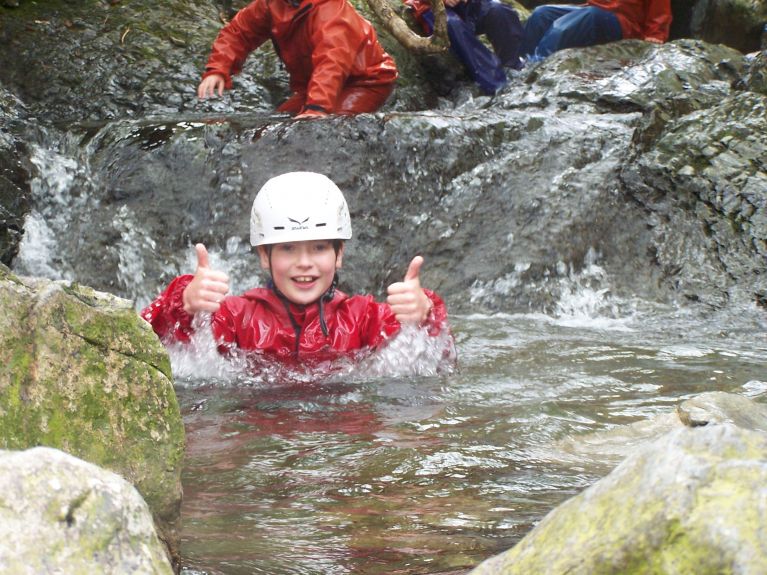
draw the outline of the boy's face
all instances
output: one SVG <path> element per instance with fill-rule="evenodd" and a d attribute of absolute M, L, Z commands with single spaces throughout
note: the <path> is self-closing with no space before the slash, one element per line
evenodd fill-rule
<path fill-rule="evenodd" d="M 317 301 L 329 288 L 333 280 L 336 270 L 341 268 L 343 252 L 343 243 L 336 254 L 332 240 L 314 240 L 276 244 L 271 246 L 271 257 L 266 246 L 258 246 L 262 269 L 270 270 L 275 285 L 290 301 L 297 304 L 306 305 Z"/>

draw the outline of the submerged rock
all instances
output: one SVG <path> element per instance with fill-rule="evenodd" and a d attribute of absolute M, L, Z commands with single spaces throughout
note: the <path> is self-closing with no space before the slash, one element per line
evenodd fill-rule
<path fill-rule="evenodd" d="M 559 454 L 559 458 L 564 461 L 581 461 L 586 458 L 593 463 L 612 467 L 647 442 L 656 440 L 671 431 L 685 427 L 698 427 L 711 424 L 730 423 L 746 429 L 767 433 L 767 407 L 741 395 L 722 392 L 706 392 L 684 401 L 677 406 L 675 412 L 590 434 L 570 436 L 560 442 L 552 452 Z"/>
<path fill-rule="evenodd" d="M 174 560 L 178 559 L 178 526 L 181 498 L 180 476 L 184 446 L 184 430 L 171 378 L 170 364 L 165 351 L 148 325 L 136 315 L 131 302 L 75 284 L 16 277 L 0 266 L 0 361 L 4 367 L 0 381 L 0 446 L 5 449 L 23 449 L 39 445 L 54 447 L 120 474 L 134 485 L 146 500 L 155 517 L 160 535 Z"/>
<path fill-rule="evenodd" d="M 155 531 L 150 511 L 136 489 L 118 475 L 55 449 L 37 447 L 22 452 L 0 451 L 0 570 L 10 575 L 39 575 L 43 573 L 77 573 L 121 575 L 171 575 L 173 571 Z"/>
<path fill-rule="evenodd" d="M 738 427 L 730 422 L 701 427 L 682 427 L 637 450 L 606 477 L 554 510 L 511 550 L 485 561 L 472 571 L 471 575 L 566 574 L 574 575 L 644 573 L 663 575 L 697 573 L 767 573 L 767 534 L 762 527 L 767 510 L 767 434 Z"/>

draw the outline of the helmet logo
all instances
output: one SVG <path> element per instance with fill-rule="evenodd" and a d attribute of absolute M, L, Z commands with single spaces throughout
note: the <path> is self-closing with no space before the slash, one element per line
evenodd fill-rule
<path fill-rule="evenodd" d="M 291 227 L 291 230 L 299 230 L 308 229 L 308 226 L 304 225 L 310 218 L 308 217 L 301 221 L 296 220 L 288 217 L 287 219 L 295 225 Z"/>

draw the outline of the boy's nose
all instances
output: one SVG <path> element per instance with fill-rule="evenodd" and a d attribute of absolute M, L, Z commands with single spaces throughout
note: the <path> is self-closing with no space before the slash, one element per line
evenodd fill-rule
<path fill-rule="evenodd" d="M 311 265 L 311 260 L 309 252 L 306 250 L 300 250 L 298 256 L 298 260 L 297 262 L 299 266 L 307 267 Z"/>

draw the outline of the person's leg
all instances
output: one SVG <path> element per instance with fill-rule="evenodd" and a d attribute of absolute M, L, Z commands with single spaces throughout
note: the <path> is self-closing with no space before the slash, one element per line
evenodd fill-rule
<path fill-rule="evenodd" d="M 485 93 L 493 94 L 506 85 L 507 80 L 500 61 L 496 55 L 490 50 L 476 37 L 472 25 L 466 22 L 452 9 L 446 9 L 447 21 L 451 52 L 464 64 L 470 77 L 474 80 Z M 424 19 L 433 31 L 433 13 L 429 11 L 424 14 Z"/>
<path fill-rule="evenodd" d="M 333 113 L 345 115 L 350 115 L 377 111 L 386 101 L 394 89 L 394 83 L 390 84 L 369 86 L 358 86 L 344 87 L 339 97 L 337 108 Z"/>
<path fill-rule="evenodd" d="M 521 67 L 520 52 L 524 34 L 524 29 L 515 10 L 509 5 L 497 0 L 480 0 L 480 11 L 475 26 L 475 34 L 486 34 L 502 66 L 517 69 Z"/>
<path fill-rule="evenodd" d="M 541 40 L 551 27 L 556 20 L 580 8 L 572 5 L 542 5 L 535 8 L 525 23 L 524 36 L 520 56 L 527 58 L 533 55 Z"/>
<path fill-rule="evenodd" d="M 622 32 L 619 20 L 612 12 L 600 8 L 588 6 L 580 8 L 556 20 L 544 35 L 537 47 L 535 53 L 536 57 L 544 58 L 556 51 L 568 48 L 590 46 L 615 41 L 622 39 Z"/>

